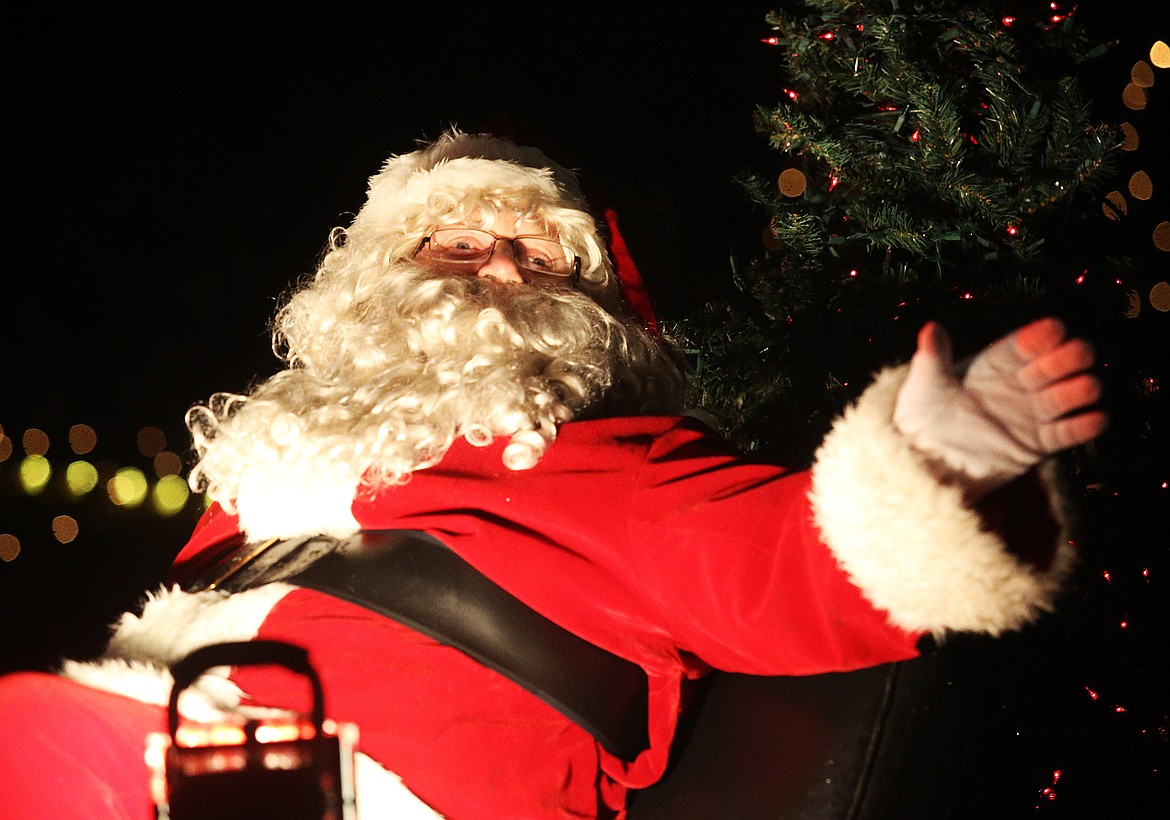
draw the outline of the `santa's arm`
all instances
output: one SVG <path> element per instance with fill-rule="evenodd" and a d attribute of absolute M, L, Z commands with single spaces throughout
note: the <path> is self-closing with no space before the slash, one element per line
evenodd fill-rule
<path fill-rule="evenodd" d="M 1089 409 L 1099 396 L 1099 383 L 1084 372 L 1092 363 L 1092 350 L 1080 340 L 1067 340 L 1060 323 L 1044 319 L 1011 334 L 982 352 L 961 375 L 951 360 L 949 340 L 937 325 L 928 325 L 919 336 L 919 349 L 910 366 L 884 372 L 834 427 L 818 453 L 811 494 L 817 526 L 843 569 L 871 603 L 888 613 L 891 623 L 912 632 L 980 631 L 995 634 L 1020 627 L 1051 608 L 1075 558 L 1064 530 L 1059 496 L 1041 462 L 1052 452 L 1090 440 L 1105 428 L 1105 414 Z M 1017 542 L 1015 525 L 1025 521 L 1056 524 L 1046 550 Z M 1005 506 L 1014 506 L 1013 515 L 1001 515 Z"/>

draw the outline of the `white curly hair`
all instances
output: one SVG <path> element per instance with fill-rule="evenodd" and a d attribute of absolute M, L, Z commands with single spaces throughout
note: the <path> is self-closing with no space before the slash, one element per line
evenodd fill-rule
<path fill-rule="evenodd" d="M 407 481 L 412 472 L 436 464 L 459 436 L 478 446 L 505 435 L 504 465 L 516 470 L 533 467 L 556 436 L 558 424 L 588 415 L 680 412 L 685 381 L 666 347 L 646 334 L 625 306 L 602 238 L 571 173 L 535 150 L 491 137 L 450 132 L 426 148 L 390 159 L 370 183 L 368 200 L 347 230 L 335 229 L 316 275 L 287 299 L 274 321 L 274 349 L 289 366 L 246 395 L 217 394 L 187 414 L 199 460 L 190 476 L 192 487 L 240 515 L 242 527 L 253 537 L 287 536 L 312 531 L 347 532 L 357 527 L 348 508 L 357 489 Z M 533 219 L 582 257 L 581 274 L 575 288 L 538 288 L 428 272 L 411 259 L 428 231 L 442 224 L 491 224 L 501 211 Z"/>

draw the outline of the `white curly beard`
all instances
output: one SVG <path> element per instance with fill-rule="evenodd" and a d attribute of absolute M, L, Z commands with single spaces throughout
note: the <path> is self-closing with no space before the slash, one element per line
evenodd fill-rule
<path fill-rule="evenodd" d="M 639 329 L 617 321 L 582 292 L 567 288 L 552 290 L 482 279 L 431 275 L 409 262 L 398 262 L 371 282 L 363 276 L 345 293 L 322 277 L 294 297 L 278 318 L 278 334 L 286 341 L 289 366 L 246 397 L 220 395 L 188 416 L 201 457 L 191 480 L 206 483 L 209 495 L 240 515 L 241 525 L 251 538 L 284 537 L 313 532 L 347 534 L 358 529 L 349 508 L 359 481 L 375 485 L 405 481 L 412 471 L 436 464 L 458 436 L 480 446 L 499 436 L 511 437 L 502 458 L 509 469 L 526 469 L 534 465 L 556 436 L 556 425 L 596 409 L 604 396 L 606 413 L 672 412 L 680 405 L 682 378 L 655 342 Z"/>

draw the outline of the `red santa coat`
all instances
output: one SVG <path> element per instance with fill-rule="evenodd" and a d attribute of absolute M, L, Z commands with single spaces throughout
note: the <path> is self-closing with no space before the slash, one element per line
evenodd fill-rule
<path fill-rule="evenodd" d="M 818 535 L 807 498 L 810 476 L 739 458 L 703 426 L 689 419 L 645 417 L 571 423 L 562 427 L 556 443 L 533 469 L 512 472 L 501 464 L 502 443 L 479 449 L 458 441 L 438 466 L 416 473 L 409 483 L 358 496 L 352 511 L 364 529 L 417 529 L 434 535 L 496 582 L 552 621 L 645 669 L 650 680 L 650 748 L 630 764 L 619 760 L 541 701 L 469 659 L 376 615 L 303 589 L 277 603 L 258 635 L 307 645 L 324 681 L 332 716 L 359 724 L 363 750 L 398 775 L 428 804 L 453 817 L 581 816 L 623 806 L 625 788 L 650 786 L 664 772 L 680 706 L 682 682 L 713 668 L 756 674 L 808 674 L 857 668 L 912 656 L 917 635 L 895 627 L 852 585 Z M 214 547 L 236 532 L 236 520 L 213 508 L 175 564 L 172 581 L 190 580 L 218 556 Z M 262 673 L 242 670 L 234 678 L 261 703 L 284 697 Z"/>
<path fill-rule="evenodd" d="M 76 666 L 66 671 L 76 679 L 146 700 L 152 699 L 102 678 L 126 659 L 164 664 L 216 636 L 199 607 L 237 623 L 240 632 L 305 645 L 323 678 L 330 717 L 359 724 L 362 749 L 437 811 L 450 817 L 588 817 L 622 815 L 627 790 L 652 784 L 664 771 L 686 680 L 715 668 L 756 674 L 814 674 L 908 658 L 925 630 L 978 629 L 996 634 L 1049 608 L 1072 559 L 1066 544 L 1034 550 L 1026 561 L 1013 542 L 1036 543 L 1032 532 L 991 532 L 993 522 L 1049 521 L 1044 497 L 1016 488 L 1010 516 L 997 504 L 971 510 L 956 489 L 939 485 L 888 423 L 899 378 L 883 376 L 836 425 L 811 472 L 792 472 L 735 455 L 704 427 L 686 418 L 624 418 L 563 424 L 557 440 L 534 469 L 512 473 L 501 462 L 501 446 L 455 444 L 440 464 L 414 474 L 407 485 L 384 487 L 353 500 L 352 513 L 364 529 L 409 528 L 431 533 L 528 605 L 580 636 L 645 668 L 650 680 L 649 748 L 631 763 L 604 752 L 589 734 L 513 683 L 457 652 L 360 607 L 306 589 L 271 595 L 263 589 L 216 601 L 155 598 L 140 617 L 126 616 L 111 643 L 101 674 Z M 79 769 L 105 772 L 88 780 L 110 782 L 122 760 L 118 791 L 136 782 L 142 747 L 125 740 L 126 733 L 93 736 L 116 738 L 117 748 L 76 737 L 68 758 Z M 173 566 L 172 581 L 191 579 L 219 557 L 217 549 L 237 528 L 237 521 L 213 506 Z M 232 677 L 258 705 L 299 705 L 301 686 L 270 670 L 238 669 Z M 116 707 L 102 700 L 107 721 L 117 722 L 120 709 L 135 727 L 162 714 L 140 705 Z M 7 693 L 30 714 L 28 680 L 0 682 L 0 713 Z M 22 766 L 18 782 L 30 779 L 27 743 L 8 765 Z M 43 719 L 33 723 L 48 745 L 62 749 Z M 269 598 L 260 609 L 248 609 L 246 597 Z M 222 616 L 240 598 L 240 618 Z"/>

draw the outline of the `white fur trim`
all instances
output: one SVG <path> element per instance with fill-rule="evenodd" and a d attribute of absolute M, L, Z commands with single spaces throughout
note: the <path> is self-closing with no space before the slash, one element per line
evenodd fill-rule
<path fill-rule="evenodd" d="M 215 591 L 188 593 L 176 587 L 148 596 L 140 615 L 125 613 L 116 626 L 107 649 L 107 655 L 138 660 L 153 660 L 168 665 L 184 657 L 196 649 L 215 643 L 246 640 L 254 637 L 274 606 L 295 587 L 287 584 L 269 584 L 231 595 Z"/>
<path fill-rule="evenodd" d="M 1023 626 L 1054 606 L 1054 601 L 1072 567 L 1074 554 L 1063 532 L 1051 568 L 1043 572 L 1013 556 L 997 534 L 986 531 L 979 515 L 965 504 L 960 489 L 941 484 L 891 424 L 896 396 L 907 372 L 905 367 L 884 371 L 836 424 L 817 453 L 811 497 L 816 521 L 826 542 L 850 577 L 874 605 L 888 612 L 891 623 L 910 631 L 977 631 L 994 635 Z M 1050 490 L 1052 513 L 1060 519 L 1054 491 Z"/>
<path fill-rule="evenodd" d="M 277 463 L 255 458 L 243 472 L 234 504 L 241 531 L 252 541 L 261 541 L 273 538 L 290 538 L 307 534 L 325 534 L 341 538 L 356 532 L 361 528 L 350 510 L 360 476 L 342 465 L 322 463 L 326 459 L 305 457 L 305 447 L 295 448 Z"/>
<path fill-rule="evenodd" d="M 359 752 L 355 756 L 355 783 L 357 803 L 357 813 L 359 820 L 377 820 L 381 818 L 393 818 L 397 820 L 439 820 L 443 817 L 424 803 L 407 788 L 396 774 L 385 769 L 370 757 Z"/>
<path fill-rule="evenodd" d="M 575 174 L 551 160 L 540 150 L 485 135 L 474 135 L 451 131 L 424 149 L 390 158 L 369 182 L 368 199 L 355 220 L 353 229 L 361 230 L 364 225 L 396 224 L 403 213 L 415 211 L 425 206 L 433 190 L 440 186 L 451 186 L 458 189 L 503 189 L 538 188 L 548 201 L 588 212 Z"/>
<path fill-rule="evenodd" d="M 295 587 L 285 584 L 270 584 L 230 596 L 217 592 L 186 593 L 177 588 L 148 595 L 141 614 L 125 613 L 115 627 L 102 658 L 89 662 L 64 661 L 61 675 L 92 687 L 156 705 L 167 705 L 172 684 L 169 666 L 199 648 L 216 643 L 247 640 L 256 636 L 262 623 L 275 604 Z M 224 669 L 204 676 L 181 697 L 180 712 L 193 719 L 205 719 L 239 705 L 241 693 L 226 677 Z"/>
<path fill-rule="evenodd" d="M 295 587 L 277 582 L 228 596 L 218 592 L 186 593 L 177 588 L 148 595 L 141 614 L 125 613 L 117 624 L 103 657 L 91 662 L 64 661 L 60 675 L 91 687 L 155 705 L 167 706 L 173 682 L 168 667 L 199 647 L 225 642 L 253 639 L 276 603 Z M 441 817 L 410 792 L 399 777 L 362 753 L 357 753 L 355 766 L 359 818 L 393 817 L 408 820 L 434 820 Z M 238 708 L 243 694 L 226 676 L 227 668 L 212 669 L 181 694 L 178 711 L 191 720 L 210 721 Z"/>

